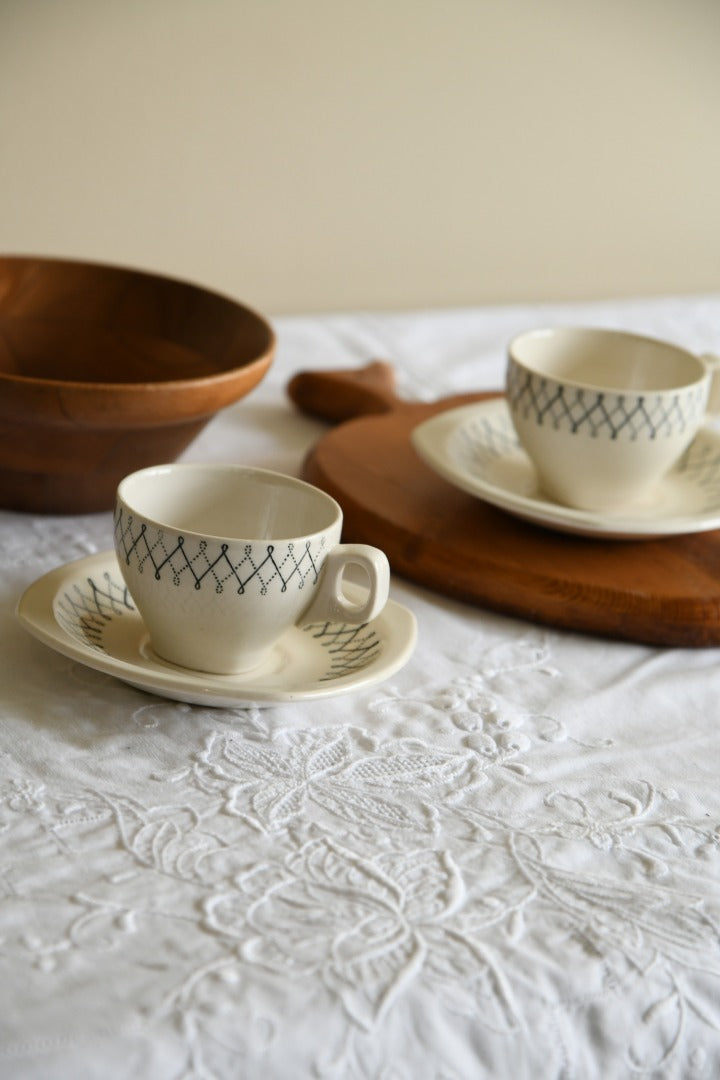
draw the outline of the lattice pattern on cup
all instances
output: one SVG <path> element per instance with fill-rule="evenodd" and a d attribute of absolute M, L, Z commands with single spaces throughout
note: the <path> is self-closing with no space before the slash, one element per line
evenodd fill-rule
<path fill-rule="evenodd" d="M 549 422 L 553 428 L 573 434 L 589 431 L 592 437 L 624 438 L 630 441 L 676 435 L 694 427 L 705 410 L 706 388 L 701 384 L 686 391 L 678 391 L 668 402 L 666 394 L 605 392 L 584 388 L 567 386 L 523 370 L 511 364 L 508 371 L 507 394 L 510 407 L 525 418 L 530 418 L 540 425 Z"/>
<path fill-rule="evenodd" d="M 198 591 L 207 582 L 220 594 L 230 581 L 238 594 L 243 594 L 249 585 L 258 586 L 261 595 L 266 595 L 270 584 L 275 583 L 284 593 L 291 583 L 301 590 L 309 578 L 312 585 L 317 582 L 325 540 L 322 536 L 314 546 L 310 540 L 304 542 L 299 552 L 294 542 L 243 545 L 241 558 L 231 556 L 228 543 L 203 539 L 188 541 L 182 534 L 168 533 L 123 511 L 122 506 L 117 513 L 114 526 L 117 548 L 122 551 L 128 565 L 135 559 L 140 574 L 149 568 L 156 580 L 162 580 L 163 575 L 170 575 L 174 585 L 179 586 L 186 582 Z"/>

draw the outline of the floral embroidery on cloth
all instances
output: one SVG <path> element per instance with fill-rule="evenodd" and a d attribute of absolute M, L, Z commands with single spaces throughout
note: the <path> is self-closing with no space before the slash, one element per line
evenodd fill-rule
<path fill-rule="evenodd" d="M 80 972 L 98 948 L 126 957 L 161 956 L 164 948 L 187 950 L 186 978 L 140 979 L 138 995 L 145 1026 L 181 1019 L 189 1075 L 222 1076 L 227 1062 L 261 1051 L 271 1055 L 281 1030 L 279 1003 L 304 987 L 322 987 L 330 1013 L 328 1061 L 315 1054 L 318 1075 L 364 1075 L 377 1031 L 408 1023 L 413 1010 L 434 1002 L 434 1023 L 480 1025 L 506 1055 L 526 1045 L 523 1033 L 543 1023 L 557 1061 L 572 1058 L 570 1026 L 597 1024 L 592 1002 L 605 1002 L 604 1023 L 632 1009 L 633 1023 L 618 1053 L 629 1073 L 660 1075 L 677 1061 L 701 1075 L 708 1059 L 701 1042 L 685 1043 L 689 1020 L 715 1042 L 719 1019 L 706 1002 L 720 991 L 718 856 L 720 831 L 677 790 L 660 791 L 641 779 L 613 789 L 569 775 L 563 783 L 536 785 L 544 749 L 570 738 L 561 723 L 497 692 L 507 668 L 494 657 L 480 670 L 402 697 L 390 686 L 369 703 L 368 726 L 278 727 L 257 713 L 202 712 L 211 726 L 187 768 L 154 774 L 159 800 L 152 807 L 98 788 L 62 795 L 24 777 L 7 756 L 0 791 L 0 852 L 5 851 L 6 901 L 0 905 L 0 933 L 6 955 L 22 956 L 47 978 L 70 965 Z M 17 907 L 33 898 L 32 860 L 41 852 L 56 867 L 57 893 L 44 887 L 47 920 L 42 935 L 20 930 Z M 372 731 L 372 717 L 412 720 L 420 715 L 438 730 L 435 741 Z M 71 897 L 62 895 L 63 866 L 84 861 L 88 882 Z M 541 651 L 525 668 L 535 679 L 557 677 Z M 141 727 L 154 731 L 168 705 L 143 708 Z M 221 1007 L 216 989 L 238 988 L 235 1008 Z M 523 809 L 496 797 L 520 784 Z M 251 1032 L 239 1040 L 235 1025 L 252 1014 Z M 253 987 L 263 986 L 261 1013 L 253 1013 Z M 16 854 L 22 833 L 26 855 Z"/>

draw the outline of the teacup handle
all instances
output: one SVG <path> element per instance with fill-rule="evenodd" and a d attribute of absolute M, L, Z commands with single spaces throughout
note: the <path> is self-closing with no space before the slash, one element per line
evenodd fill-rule
<path fill-rule="evenodd" d="M 318 592 L 298 622 L 305 624 L 325 620 L 358 624 L 369 622 L 381 613 L 389 596 L 390 569 L 387 557 L 381 550 L 370 545 L 356 544 L 338 544 L 332 550 L 325 561 Z M 352 564 L 364 570 L 369 586 L 367 600 L 361 605 L 353 603 L 346 598 L 343 588 L 343 577 L 346 570 Z"/>
<path fill-rule="evenodd" d="M 720 356 L 708 353 L 702 355 L 701 359 L 703 360 L 710 375 L 710 387 L 707 406 L 707 412 L 712 415 L 716 415 L 720 414 Z"/>

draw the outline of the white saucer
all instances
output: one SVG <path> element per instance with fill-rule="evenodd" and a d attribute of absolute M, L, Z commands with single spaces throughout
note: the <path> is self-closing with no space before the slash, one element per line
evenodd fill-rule
<path fill-rule="evenodd" d="M 274 704 L 323 698 L 354 691 L 388 678 L 409 659 L 416 641 L 416 622 L 412 611 L 390 600 L 379 617 L 362 627 L 325 623 L 290 629 L 277 643 L 270 658 L 261 667 L 243 675 L 213 675 L 182 668 L 162 660 L 152 652 L 145 626 L 124 584 L 114 552 L 105 552 L 64 565 L 40 578 L 23 593 L 16 610 L 21 624 L 36 638 L 62 654 L 135 687 L 171 699 L 196 704 L 231 707 Z M 351 600 L 363 592 L 358 586 L 344 585 Z"/>
<path fill-rule="evenodd" d="M 413 445 L 425 462 L 452 484 L 516 516 L 560 531 L 614 539 L 639 539 L 707 531 L 720 527 L 720 433 L 708 425 L 702 429 L 680 462 L 641 503 L 617 513 L 601 513 L 569 508 L 550 499 L 540 490 L 534 466 L 520 446 L 504 399 L 498 398 L 449 410 L 435 416 L 416 427 L 411 434 Z"/>

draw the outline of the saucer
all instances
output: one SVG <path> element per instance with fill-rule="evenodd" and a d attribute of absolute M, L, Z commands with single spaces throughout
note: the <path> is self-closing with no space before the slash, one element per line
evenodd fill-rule
<path fill-rule="evenodd" d="M 547 497 L 540 488 L 535 468 L 519 443 L 505 400 L 498 398 L 445 411 L 418 425 L 411 434 L 412 443 L 422 459 L 440 475 L 455 486 L 521 518 L 559 531 L 611 539 L 644 539 L 707 531 L 720 527 L 720 433 L 709 425 L 702 428 L 680 461 L 654 489 L 630 509 L 614 512 L 594 512 L 567 507 Z"/>
<path fill-rule="evenodd" d="M 276 644 L 268 660 L 250 672 L 236 675 L 216 675 L 185 669 L 165 661 L 153 653 L 145 626 L 122 579 L 114 551 L 87 557 L 55 569 L 27 588 L 18 602 L 17 615 L 24 628 L 43 643 L 70 658 L 142 690 L 171 699 L 202 705 L 237 707 L 307 701 L 353 692 L 388 678 L 408 661 L 416 641 L 416 622 L 412 611 L 390 600 L 377 618 L 362 626 L 337 623 L 319 623 L 288 629 Z M 350 600 L 361 600 L 364 590 L 347 582 L 344 586 Z"/>

